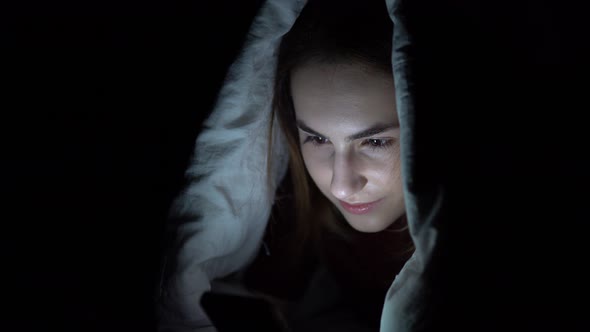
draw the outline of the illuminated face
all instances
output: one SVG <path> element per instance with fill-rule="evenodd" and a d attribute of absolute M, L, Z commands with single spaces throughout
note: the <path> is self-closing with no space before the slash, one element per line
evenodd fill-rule
<path fill-rule="evenodd" d="M 405 213 L 400 168 L 400 130 L 395 104 L 395 93 L 392 75 L 361 64 L 329 64 L 309 63 L 298 68 L 292 73 L 291 86 L 302 154 L 308 172 L 319 189 L 338 209 L 353 228 L 362 232 L 378 232 L 384 230 Z"/>

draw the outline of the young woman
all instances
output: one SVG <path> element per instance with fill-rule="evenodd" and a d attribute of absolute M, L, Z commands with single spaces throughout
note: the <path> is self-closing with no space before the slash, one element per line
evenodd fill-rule
<path fill-rule="evenodd" d="M 294 330 L 313 331 L 377 330 L 388 289 L 412 253 L 413 247 L 407 224 L 401 179 L 400 150 L 400 123 L 397 116 L 392 68 L 392 23 L 384 1 L 268 0 L 254 21 L 244 49 L 230 69 L 214 110 L 204 124 L 195 146 L 195 156 L 187 172 L 189 184 L 172 205 L 169 226 L 176 239 L 163 269 L 158 302 L 159 327 L 161 331 L 193 331 L 212 326 L 200 305 L 199 298 L 204 292 L 221 288 L 218 281 L 240 271 L 240 282 L 252 292 L 267 295 L 283 306 L 285 316 Z"/>
<path fill-rule="evenodd" d="M 283 189 L 292 195 L 295 217 L 294 228 L 284 232 L 280 241 L 267 238 L 269 242 L 288 250 L 274 255 L 290 264 L 283 269 L 291 275 L 290 281 L 277 276 L 278 262 L 270 263 L 267 257 L 265 272 L 248 276 L 248 280 L 262 288 L 274 278 L 275 288 L 301 288 L 293 276 L 295 262 L 314 260 L 312 282 L 304 287 L 308 296 L 295 307 L 304 308 L 326 302 L 327 308 L 294 316 L 292 324 L 297 324 L 301 330 L 337 330 L 345 326 L 351 330 L 377 330 L 386 293 L 394 278 L 414 250 L 406 223 L 400 164 L 400 129 L 395 102 L 395 92 L 391 62 L 392 23 L 383 1 L 344 2 L 338 9 L 329 1 L 311 1 L 303 10 L 292 28 L 281 42 L 275 79 L 272 117 L 277 117 L 279 126 L 270 128 L 285 133 L 289 152 L 290 189 Z M 281 228 L 281 219 L 270 226 Z M 268 157 L 268 169 L 272 169 L 272 158 Z M 270 253 L 278 251 L 271 244 Z M 290 244 L 281 246 L 282 240 Z"/>

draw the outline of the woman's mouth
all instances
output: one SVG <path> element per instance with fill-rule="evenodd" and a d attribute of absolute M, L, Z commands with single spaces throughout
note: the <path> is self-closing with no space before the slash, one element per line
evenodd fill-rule
<path fill-rule="evenodd" d="M 381 199 L 373 202 L 354 204 L 350 204 L 343 201 L 339 200 L 340 205 L 347 211 L 350 213 L 359 215 L 368 213 L 374 209 L 383 199 Z"/>

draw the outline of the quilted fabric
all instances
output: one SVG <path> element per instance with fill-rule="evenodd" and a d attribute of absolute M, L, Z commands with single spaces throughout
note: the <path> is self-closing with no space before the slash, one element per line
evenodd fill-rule
<path fill-rule="evenodd" d="M 277 50 L 282 36 L 289 30 L 306 1 L 272 0 L 264 4 L 254 20 L 247 37 L 244 48 L 230 68 L 211 115 L 205 122 L 196 142 L 194 156 L 186 175 L 189 185 L 175 201 L 171 209 L 169 226 L 176 235 L 175 248 L 167 259 L 158 304 L 161 331 L 188 331 L 211 325 L 199 305 L 200 295 L 211 288 L 211 281 L 236 271 L 250 262 L 261 245 L 261 241 L 271 210 L 274 192 L 268 192 L 266 184 L 266 166 L 270 106 Z M 281 135 L 277 134 L 274 155 L 274 179 L 278 182 L 285 175 L 288 158 Z"/>

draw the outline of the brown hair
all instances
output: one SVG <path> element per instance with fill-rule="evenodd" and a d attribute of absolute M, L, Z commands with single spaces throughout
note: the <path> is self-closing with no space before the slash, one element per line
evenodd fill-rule
<path fill-rule="evenodd" d="M 290 78 L 293 70 L 310 62 L 329 64 L 363 64 L 384 73 L 392 75 L 391 58 L 393 26 L 383 0 L 367 1 L 354 1 L 310 0 L 291 29 L 283 38 L 280 45 L 274 87 L 270 130 L 271 144 L 274 118 L 276 117 L 279 125 L 286 138 L 289 154 L 289 164 L 290 182 L 294 196 L 295 218 L 295 248 L 302 249 L 304 243 L 316 249 L 322 229 L 327 229 L 349 239 L 352 229 L 343 219 L 340 213 L 322 194 L 311 179 L 305 167 L 300 148 L 295 115 L 291 94 Z M 267 170 L 270 174 L 272 159 L 268 158 Z M 269 144 L 269 157 L 272 148 Z M 397 230 L 405 231 L 407 227 Z"/>

